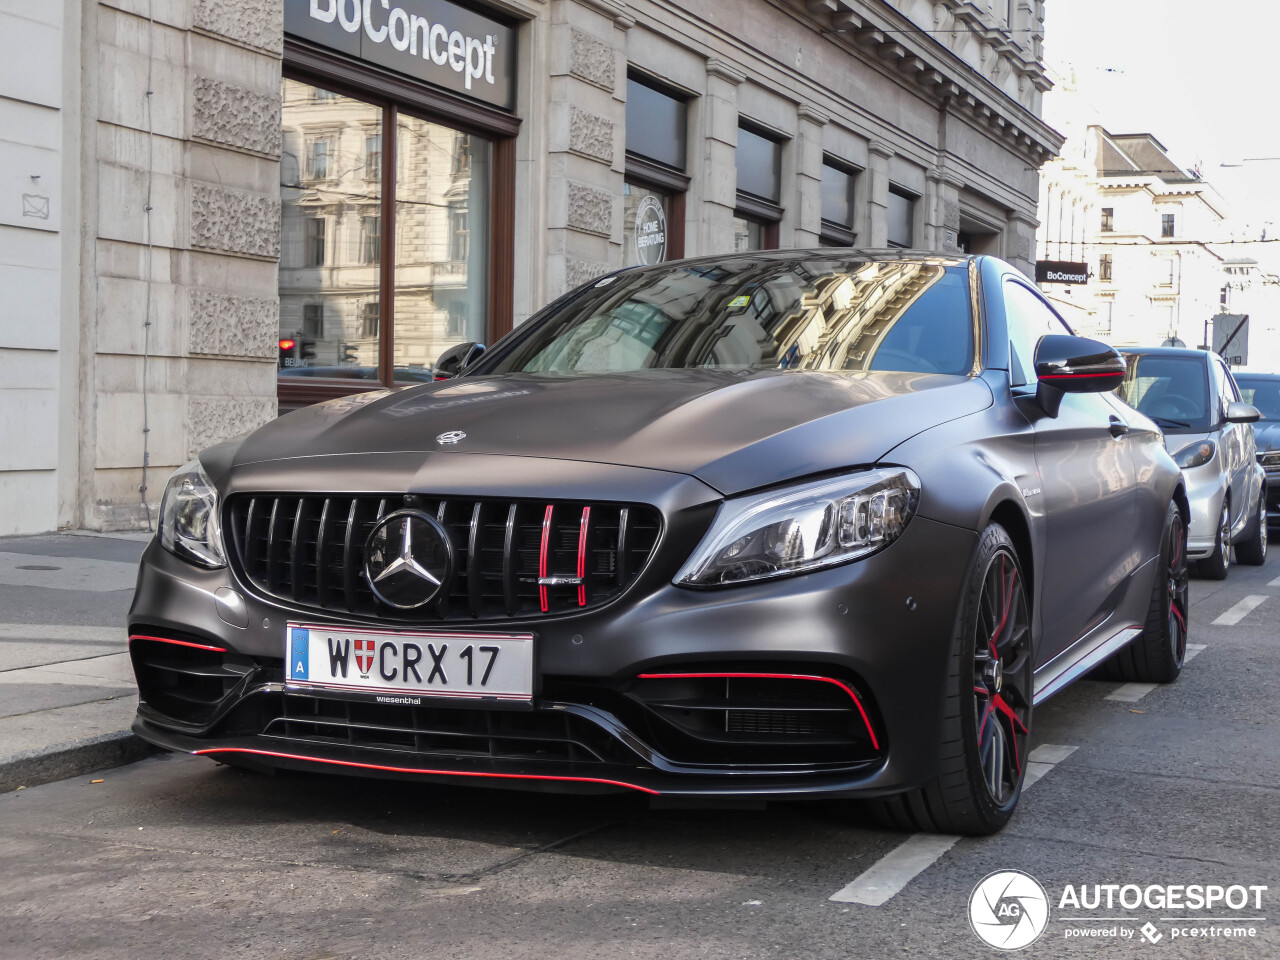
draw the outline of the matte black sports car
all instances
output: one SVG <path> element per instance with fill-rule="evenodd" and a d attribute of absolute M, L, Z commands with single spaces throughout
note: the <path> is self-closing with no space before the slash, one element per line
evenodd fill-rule
<path fill-rule="evenodd" d="M 824 250 L 693 260 L 608 275 L 563 297 L 488 351 L 462 344 L 439 360 L 441 375 L 469 360 L 456 380 L 335 400 L 285 416 L 243 439 L 211 448 L 169 480 L 158 537 L 146 551 L 128 623 L 141 698 L 135 732 L 152 743 L 233 763 L 559 790 L 632 790 L 678 797 L 864 797 L 879 816 L 906 828 L 982 834 L 1001 828 L 1019 800 L 1034 706 L 1092 668 L 1146 682 L 1176 679 L 1187 643 L 1186 495 L 1156 426 L 1113 396 L 1125 363 L 1109 346 L 1075 337 L 1022 275 L 996 259 Z"/>

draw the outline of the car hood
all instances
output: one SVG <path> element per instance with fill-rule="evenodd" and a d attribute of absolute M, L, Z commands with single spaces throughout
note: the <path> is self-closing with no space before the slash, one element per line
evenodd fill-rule
<path fill-rule="evenodd" d="M 1254 422 L 1255 441 L 1258 452 L 1265 452 L 1275 450 L 1280 450 L 1280 421 L 1274 420 Z"/>
<path fill-rule="evenodd" d="M 342 398 L 288 414 L 248 436 L 235 452 L 235 464 L 354 454 L 417 453 L 427 459 L 482 454 L 493 456 L 570 460 L 645 468 L 692 475 L 726 495 L 813 473 L 873 462 L 919 431 L 983 410 L 993 402 L 990 390 L 981 379 L 916 373 L 731 372 L 710 370 L 656 370 L 593 376 L 514 374 L 470 377 L 404 389 Z M 442 442 L 443 434 L 465 433 L 454 442 Z"/>

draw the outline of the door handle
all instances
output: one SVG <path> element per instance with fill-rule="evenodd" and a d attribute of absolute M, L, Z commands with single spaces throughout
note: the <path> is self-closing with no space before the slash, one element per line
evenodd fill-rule
<path fill-rule="evenodd" d="M 1110 416 L 1110 433 L 1115 438 L 1119 438 L 1125 435 L 1129 432 L 1129 426 L 1116 416 Z"/>

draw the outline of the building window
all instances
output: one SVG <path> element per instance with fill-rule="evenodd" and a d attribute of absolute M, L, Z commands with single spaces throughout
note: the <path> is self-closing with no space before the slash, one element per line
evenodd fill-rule
<path fill-rule="evenodd" d="M 889 246 L 897 248 L 910 248 L 913 244 L 913 226 L 915 197 L 900 188 L 891 186 L 889 190 L 887 214 L 888 238 Z"/>
<path fill-rule="evenodd" d="M 381 217 L 376 215 L 365 215 L 360 218 L 360 262 L 367 264 L 376 264 L 380 262 L 381 256 Z"/>
<path fill-rule="evenodd" d="M 305 239 L 303 265 L 311 267 L 323 266 L 325 262 L 326 244 L 326 220 L 322 217 L 312 217 L 305 220 Z"/>
<path fill-rule="evenodd" d="M 736 152 L 737 184 L 737 208 L 735 212 L 735 250 L 739 252 L 763 249 L 776 249 L 779 245 L 779 224 L 784 209 L 780 206 L 782 143 L 752 125 L 740 125 Z"/>
<path fill-rule="evenodd" d="M 303 337 L 317 341 L 324 338 L 324 309 L 323 304 L 306 304 L 303 308 Z"/>
<path fill-rule="evenodd" d="M 1114 232 L 1114 208 L 1101 208 L 1101 232 Z"/>
<path fill-rule="evenodd" d="M 338 99 L 339 95 L 331 91 L 316 87 L 310 88 L 310 99 L 325 102 L 334 101 Z"/>
<path fill-rule="evenodd" d="M 365 140 L 365 162 L 364 177 L 368 180 L 380 180 L 382 163 L 382 138 L 381 133 L 367 136 Z"/>
<path fill-rule="evenodd" d="M 365 302 L 361 305 L 360 324 L 358 336 L 363 339 L 378 339 L 380 323 L 380 302 L 375 300 Z"/>
<path fill-rule="evenodd" d="M 1175 214 L 1162 214 L 1161 219 L 1161 234 L 1162 238 L 1173 238 L 1175 235 Z"/>
<path fill-rule="evenodd" d="M 1099 258 L 1099 264 L 1098 275 L 1100 280 L 1106 282 L 1112 281 L 1113 254 L 1102 254 Z"/>
<path fill-rule="evenodd" d="M 634 74 L 628 77 L 626 115 L 626 178 L 624 184 L 624 266 L 651 265 L 684 256 L 685 197 L 690 178 L 684 173 L 686 162 L 688 110 L 686 96 L 648 77 Z"/>
<path fill-rule="evenodd" d="M 469 134 L 457 133 L 454 138 L 451 177 L 469 177 L 471 170 L 471 138 Z"/>
<path fill-rule="evenodd" d="M 821 227 L 820 244 L 828 246 L 852 246 L 856 240 L 856 234 L 853 230 L 855 170 L 831 158 L 826 158 L 822 168 L 821 191 Z"/>
<path fill-rule="evenodd" d="M 450 242 L 449 259 L 454 262 L 467 260 L 469 252 L 469 230 L 468 211 L 465 204 L 454 204 L 450 206 L 449 215 Z"/>
<path fill-rule="evenodd" d="M 308 145 L 306 173 L 309 180 L 323 180 L 330 178 L 330 159 L 332 148 L 332 141 L 326 137 L 319 137 L 311 140 Z"/>

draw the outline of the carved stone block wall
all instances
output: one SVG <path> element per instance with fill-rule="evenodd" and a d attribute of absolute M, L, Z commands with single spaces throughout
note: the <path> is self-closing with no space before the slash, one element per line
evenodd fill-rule
<path fill-rule="evenodd" d="M 570 70 L 571 74 L 603 88 L 612 91 L 615 85 L 616 65 L 614 49 L 609 45 L 577 29 L 571 30 Z"/>
<path fill-rule="evenodd" d="M 572 181 L 568 184 L 568 215 L 567 226 L 574 229 L 607 237 L 612 234 L 613 220 L 614 194 L 609 191 L 592 187 Z"/>
<path fill-rule="evenodd" d="M 581 154 L 612 164 L 614 157 L 614 124 L 606 118 L 572 106 L 570 118 L 570 149 Z"/>
<path fill-rule="evenodd" d="M 607 264 L 573 258 L 567 258 L 565 262 L 566 270 L 566 289 L 572 289 L 607 273 L 610 269 Z"/>
<path fill-rule="evenodd" d="M 194 23 L 196 27 L 259 49 L 279 55 L 283 49 L 283 0 L 196 0 Z"/>
<path fill-rule="evenodd" d="M 191 245 L 196 248 L 229 252 L 278 259 L 280 251 L 280 201 L 265 196 L 196 182 L 192 188 L 191 231 Z"/>
<path fill-rule="evenodd" d="M 279 157 L 282 133 L 279 96 L 266 96 L 220 80 L 204 77 L 196 77 L 193 84 L 193 99 L 192 132 L 194 136 L 214 142 Z"/>
<path fill-rule="evenodd" d="M 190 349 L 193 354 L 268 359 L 276 356 L 279 321 L 279 301 L 223 294 L 194 288 L 189 291 Z"/>
<path fill-rule="evenodd" d="M 255 397 L 247 398 L 225 397 L 187 396 L 188 456 L 192 456 L 211 445 L 230 439 L 270 422 L 277 414 L 277 400 L 273 397 Z"/>

